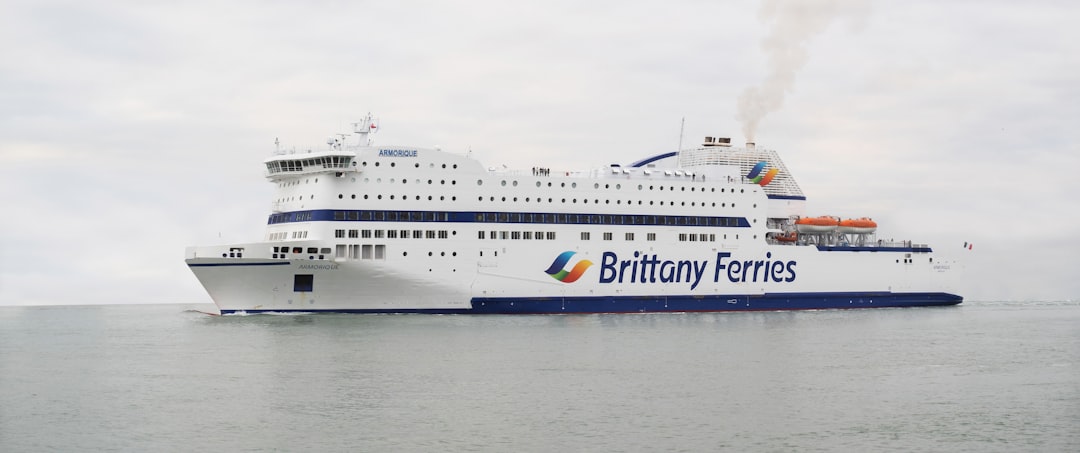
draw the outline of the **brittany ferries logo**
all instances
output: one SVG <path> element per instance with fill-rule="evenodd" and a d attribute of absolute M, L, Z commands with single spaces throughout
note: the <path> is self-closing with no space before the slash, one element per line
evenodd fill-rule
<path fill-rule="evenodd" d="M 562 253 L 554 260 L 549 268 L 545 272 L 553 278 L 564 283 L 572 283 L 578 280 L 583 274 L 593 263 L 588 260 L 580 260 L 569 272 L 564 268 L 569 261 L 577 252 L 567 251 Z"/>
<path fill-rule="evenodd" d="M 756 164 L 746 176 L 749 179 L 753 182 L 762 186 L 768 185 L 778 173 L 779 170 L 775 168 L 768 170 L 763 176 L 761 173 L 765 168 L 768 162 L 761 161 Z"/>

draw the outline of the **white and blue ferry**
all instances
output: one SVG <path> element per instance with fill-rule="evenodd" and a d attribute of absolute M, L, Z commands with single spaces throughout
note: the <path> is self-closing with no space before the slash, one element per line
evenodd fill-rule
<path fill-rule="evenodd" d="M 776 152 L 754 146 L 732 147 L 729 139 L 706 137 L 703 145 L 595 170 L 486 168 L 471 157 L 430 148 L 374 145 L 371 138 L 378 125 L 370 116 L 355 126 L 358 143 L 346 143 L 347 134 L 318 148 L 277 150 L 265 162 L 265 177 L 277 187 L 263 239 L 256 242 L 187 248 L 185 261 L 223 314 L 266 312 L 450 313 L 521 314 L 677 312 L 931 306 L 960 304 L 963 299 L 948 289 L 959 266 L 937 257 L 928 245 L 904 241 L 879 241 L 872 220 L 804 216 L 805 196 Z"/>

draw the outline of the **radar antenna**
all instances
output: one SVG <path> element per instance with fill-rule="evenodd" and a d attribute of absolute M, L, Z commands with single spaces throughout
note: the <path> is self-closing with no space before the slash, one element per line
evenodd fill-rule
<path fill-rule="evenodd" d="M 377 133 L 379 126 L 379 120 L 373 117 L 370 112 L 369 112 L 365 118 L 361 121 L 352 123 L 354 127 L 354 133 L 360 135 L 360 146 L 366 146 L 371 145 L 372 141 L 371 134 Z"/>

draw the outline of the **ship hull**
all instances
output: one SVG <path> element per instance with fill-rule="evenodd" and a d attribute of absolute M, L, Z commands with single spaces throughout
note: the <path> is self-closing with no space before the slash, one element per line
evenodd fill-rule
<path fill-rule="evenodd" d="M 806 310 L 922 307 L 959 305 L 963 297 L 948 293 L 882 293 L 785 293 L 758 295 L 687 296 L 577 297 L 547 298 L 503 298 L 473 299 L 469 309 L 350 309 L 346 308 L 330 309 L 319 309 L 221 310 L 221 314 L 240 314 L 301 312 L 306 313 L 350 313 L 393 314 L 401 313 L 499 315 L 591 314 L 614 313 L 675 313 Z"/>

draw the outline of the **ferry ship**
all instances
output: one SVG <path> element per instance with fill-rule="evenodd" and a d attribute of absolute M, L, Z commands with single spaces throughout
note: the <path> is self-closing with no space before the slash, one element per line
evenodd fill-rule
<path fill-rule="evenodd" d="M 589 171 L 487 167 L 471 157 L 434 148 L 374 145 L 377 121 L 370 116 L 354 125 L 355 141 L 341 133 L 321 147 L 283 150 L 279 145 L 265 163 L 265 177 L 276 186 L 264 238 L 255 242 L 186 248 L 186 262 L 222 313 L 306 312 L 486 314 L 528 314 L 694 312 L 932 306 L 960 304 L 963 298 L 949 291 L 957 263 L 939 259 L 927 244 L 877 239 L 874 221 L 805 215 L 806 198 L 777 152 L 749 144 L 735 148 L 727 138 L 706 137 L 702 145 Z"/>

